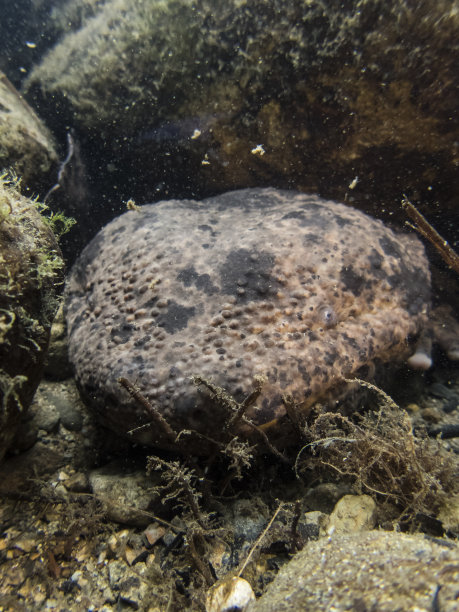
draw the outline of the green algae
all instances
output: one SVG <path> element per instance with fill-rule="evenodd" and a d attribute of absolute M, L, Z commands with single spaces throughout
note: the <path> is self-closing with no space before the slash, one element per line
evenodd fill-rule
<path fill-rule="evenodd" d="M 0 459 L 12 440 L 20 420 L 20 415 L 26 411 L 40 379 L 49 338 L 50 327 L 59 303 L 59 288 L 62 284 L 64 264 L 56 238 L 51 229 L 55 221 L 54 214 L 46 219 L 39 211 L 44 207 L 35 199 L 27 198 L 20 193 L 20 181 L 13 175 L 4 172 L 0 176 L 0 404 L 1 408 Z M 71 225 L 69 220 L 63 227 Z M 59 223 L 63 216 L 58 215 Z"/>

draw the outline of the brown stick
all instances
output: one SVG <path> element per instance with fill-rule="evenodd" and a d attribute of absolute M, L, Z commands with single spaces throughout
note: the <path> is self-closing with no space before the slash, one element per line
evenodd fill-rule
<path fill-rule="evenodd" d="M 406 211 L 411 220 L 414 222 L 414 225 L 408 224 L 417 231 L 435 247 L 447 265 L 459 274 L 459 256 L 454 250 L 430 224 L 426 219 L 408 199 L 407 199 L 405 195 L 402 201 L 402 206 Z"/>
<path fill-rule="evenodd" d="M 158 425 L 169 441 L 175 443 L 177 436 L 176 432 L 172 428 L 163 416 L 150 403 L 141 393 L 137 388 L 124 377 L 118 378 L 118 383 L 127 390 L 130 395 L 141 405 L 143 406 L 148 413 L 153 419 L 154 422 Z"/>
<path fill-rule="evenodd" d="M 247 425 L 253 430 L 257 432 L 263 439 L 264 442 L 270 451 L 279 458 L 282 462 L 286 464 L 290 464 L 289 460 L 271 443 L 266 433 L 262 429 L 250 420 L 247 417 L 243 416 L 242 421 Z"/>
<path fill-rule="evenodd" d="M 259 545 L 262 541 L 266 534 L 268 532 L 272 525 L 279 512 L 283 506 L 283 502 L 280 502 L 277 508 L 266 527 L 256 541 L 252 546 L 245 560 L 239 570 L 236 576 L 240 577 L 247 566 L 254 552 Z"/>
<path fill-rule="evenodd" d="M 256 385 L 255 389 L 249 394 L 239 406 L 235 413 L 233 415 L 227 422 L 225 426 L 228 430 L 234 429 L 237 425 L 243 418 L 248 408 L 253 405 L 258 398 L 261 393 L 264 380 L 260 377 L 256 377 L 255 381 Z"/>
<path fill-rule="evenodd" d="M 205 543 L 204 538 L 202 534 L 192 534 L 188 539 L 189 549 L 193 560 L 198 570 L 201 574 L 209 587 L 212 586 L 215 581 L 212 577 L 208 564 L 204 561 L 202 559 L 197 550 L 195 539 L 201 544 L 201 547 L 205 547 Z"/>

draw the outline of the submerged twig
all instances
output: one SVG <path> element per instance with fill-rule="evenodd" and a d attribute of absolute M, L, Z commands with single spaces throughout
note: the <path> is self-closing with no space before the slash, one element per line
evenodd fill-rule
<path fill-rule="evenodd" d="M 284 463 L 286 464 L 290 464 L 289 460 L 272 444 L 264 430 L 259 426 L 254 423 L 246 417 L 244 415 L 242 421 L 261 436 L 264 442 L 268 449 Z"/>
<path fill-rule="evenodd" d="M 138 403 L 144 407 L 148 414 L 152 417 L 154 422 L 158 425 L 168 440 L 174 443 L 177 437 L 177 434 L 156 408 L 147 400 L 135 386 L 124 377 L 118 378 L 118 383 L 127 390 L 127 391 Z"/>
<path fill-rule="evenodd" d="M 248 395 L 242 403 L 237 402 L 234 398 L 222 388 L 207 380 L 200 376 L 196 375 L 191 378 L 196 386 L 203 385 L 208 391 L 213 399 L 220 403 L 220 405 L 227 409 L 230 415 L 224 425 L 224 431 L 228 432 L 232 435 L 236 435 L 237 431 L 237 424 L 242 423 L 246 425 L 261 436 L 268 449 L 282 461 L 288 464 L 289 462 L 285 456 L 271 443 L 268 437 L 261 427 L 257 425 L 245 415 L 246 410 L 253 405 L 260 395 L 265 378 L 261 376 L 256 376 L 254 380 L 255 389 Z"/>
<path fill-rule="evenodd" d="M 188 539 L 189 549 L 194 563 L 196 567 L 206 581 L 208 587 L 212 586 L 215 581 L 212 576 L 208 563 L 208 561 L 204 561 L 199 554 L 196 547 L 196 541 L 198 541 L 200 545 L 205 547 L 205 543 L 203 535 L 199 533 L 193 533 Z"/>
<path fill-rule="evenodd" d="M 67 154 L 64 160 L 60 163 L 57 177 L 57 181 L 48 191 L 43 199 L 43 203 L 46 203 L 51 194 L 62 187 L 63 180 L 65 175 L 66 169 L 68 165 L 71 161 L 74 155 L 75 147 L 73 138 L 70 132 L 67 132 Z"/>
<path fill-rule="evenodd" d="M 236 576 L 240 577 L 248 564 L 254 552 L 264 538 L 266 534 L 269 530 L 284 504 L 280 501 L 279 505 L 267 525 L 250 550 L 245 560 L 239 570 Z"/>
<path fill-rule="evenodd" d="M 415 223 L 413 225 L 409 223 L 410 226 L 417 231 L 433 245 L 439 253 L 447 265 L 459 274 L 459 256 L 449 244 L 432 226 L 410 201 L 404 196 L 402 202 L 402 206 L 406 211 L 411 220 Z"/>
<path fill-rule="evenodd" d="M 260 376 L 255 376 L 254 381 L 255 385 L 255 389 L 249 394 L 239 406 L 231 418 L 227 422 L 225 426 L 227 429 L 231 429 L 235 427 L 244 417 L 246 410 L 255 403 L 261 393 L 265 378 Z"/>
<path fill-rule="evenodd" d="M 294 515 L 291 527 L 291 550 L 292 554 L 301 550 L 303 545 L 301 541 L 301 537 L 298 531 L 298 527 L 299 521 L 301 517 L 301 504 L 299 500 L 296 500 L 294 507 Z"/>

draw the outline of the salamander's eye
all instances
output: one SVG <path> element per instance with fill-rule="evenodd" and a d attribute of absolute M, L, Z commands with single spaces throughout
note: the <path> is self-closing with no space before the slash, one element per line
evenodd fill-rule
<path fill-rule="evenodd" d="M 328 306 L 324 306 L 319 310 L 320 316 L 320 321 L 326 328 L 330 328 L 334 327 L 338 323 L 338 319 L 336 314 L 333 308 Z"/>

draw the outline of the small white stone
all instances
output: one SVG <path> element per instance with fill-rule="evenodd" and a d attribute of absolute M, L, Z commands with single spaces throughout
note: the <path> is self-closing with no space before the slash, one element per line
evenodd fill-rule
<path fill-rule="evenodd" d="M 250 585 L 246 580 L 239 577 L 229 577 L 213 586 L 207 593 L 206 604 L 206 612 L 229 612 L 230 610 L 243 612 L 251 601 L 255 601 L 255 595 Z"/>
<path fill-rule="evenodd" d="M 262 144 L 259 144 L 251 150 L 251 153 L 255 155 L 259 155 L 261 156 L 265 154 L 265 152 L 264 148 Z"/>
<path fill-rule="evenodd" d="M 330 515 L 325 535 L 331 536 L 336 534 L 349 533 L 370 530 L 374 528 L 376 520 L 376 504 L 370 496 L 366 495 L 344 495 L 337 503 L 333 511 Z"/>

